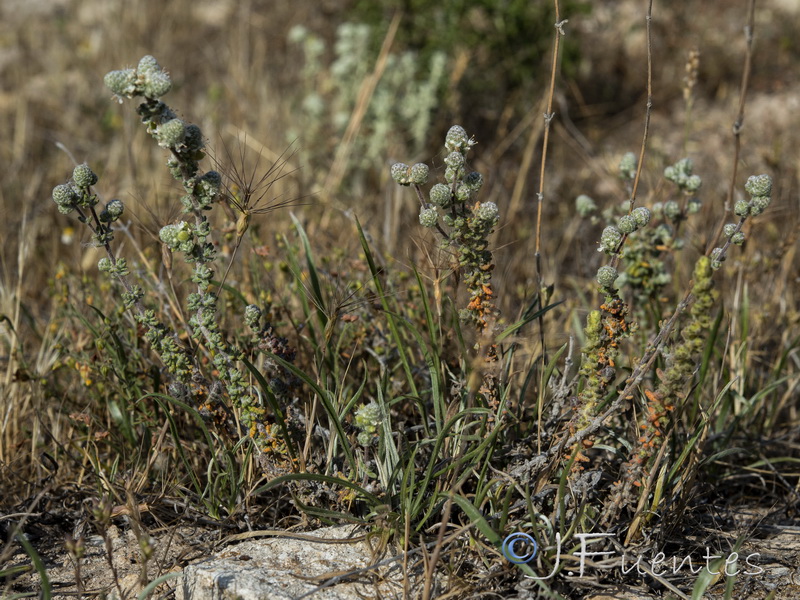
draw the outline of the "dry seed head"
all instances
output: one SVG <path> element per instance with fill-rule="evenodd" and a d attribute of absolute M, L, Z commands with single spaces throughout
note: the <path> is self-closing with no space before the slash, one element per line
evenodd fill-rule
<path fill-rule="evenodd" d="M 236 227 L 237 237 L 242 238 L 249 227 L 249 225 L 251 218 L 251 214 L 248 210 L 248 212 L 242 212 L 239 217 L 237 221 Z"/>
<path fill-rule="evenodd" d="M 686 73 L 684 79 L 683 96 L 686 103 L 690 100 L 693 89 L 697 82 L 699 66 L 700 54 L 699 49 L 695 48 L 690 51 L 685 68 Z"/>

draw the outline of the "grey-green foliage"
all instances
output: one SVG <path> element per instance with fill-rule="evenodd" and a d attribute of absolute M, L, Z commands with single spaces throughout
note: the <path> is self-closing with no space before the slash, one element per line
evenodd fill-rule
<path fill-rule="evenodd" d="M 205 158 L 203 134 L 197 125 L 184 122 L 160 98 L 171 89 L 170 77 L 149 54 L 140 60 L 137 67 L 109 72 L 104 79 L 105 84 L 118 97 L 141 98 L 137 113 L 158 145 L 170 151 L 167 166 L 173 177 L 181 183 L 184 193 L 181 199 L 185 215 L 194 217 L 192 223 L 184 220 L 163 226 L 158 236 L 169 251 L 180 253 L 192 269 L 191 281 L 197 285 L 196 291 L 187 296 L 187 306 L 191 314 L 188 320 L 190 335 L 207 349 L 217 378 L 213 385 L 224 385 L 230 404 L 241 413 L 237 420 L 252 437 L 267 440 L 262 409 L 254 406 L 253 395 L 238 364 L 243 355 L 238 348 L 228 343 L 220 327 L 213 269 L 217 254 L 211 235 L 211 225 L 207 215 L 221 191 L 222 177 L 217 171 L 200 172 L 199 162 Z M 75 166 L 71 182 L 56 186 L 53 191 L 53 199 L 61 213 L 77 212 L 78 218 L 92 231 L 94 244 L 104 248 L 107 255 L 99 261 L 98 268 L 114 277 L 124 288 L 122 299 L 126 309 L 134 309 L 134 318 L 145 330 L 145 337 L 176 381 L 171 382 L 176 393 L 204 379 L 199 367 L 176 333 L 159 320 L 157 312 L 144 306 L 145 291 L 128 279 L 129 269 L 124 258 L 118 257 L 111 243 L 114 238 L 113 224 L 123 214 L 124 206 L 120 200 L 112 200 L 98 213 L 95 208 L 98 201 L 92 189 L 99 179 L 87 164 Z M 230 416 L 230 407 L 211 405 L 210 396 L 203 404 Z M 249 320 L 255 324 L 257 320 L 251 308 Z"/>
<path fill-rule="evenodd" d="M 301 25 L 289 31 L 289 41 L 300 46 L 304 57 L 302 75 L 304 82 L 303 98 L 297 104 L 304 118 L 297 120 L 303 129 L 288 132 L 291 139 L 300 138 L 309 155 L 309 162 L 329 164 L 332 149 L 327 144 L 340 141 L 352 116 L 363 81 L 373 71 L 377 57 L 371 45 L 372 33 L 370 26 L 362 24 L 344 23 L 337 30 L 332 62 L 327 68 L 322 58 L 327 50 L 324 41 Z M 389 54 L 384 72 L 373 93 L 367 112 L 352 150 L 353 167 L 367 168 L 379 166 L 391 145 L 397 143 L 403 144 L 407 153 L 414 154 L 424 148 L 434 111 L 439 102 L 447 64 L 446 56 L 439 51 L 423 64 L 416 53 L 408 51 L 401 54 Z"/>

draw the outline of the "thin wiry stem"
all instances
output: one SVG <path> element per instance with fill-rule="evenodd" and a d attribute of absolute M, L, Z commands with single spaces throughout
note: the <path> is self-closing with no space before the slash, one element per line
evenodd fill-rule
<path fill-rule="evenodd" d="M 570 447 L 595 433 L 603 424 L 607 418 L 619 410 L 625 400 L 630 396 L 645 374 L 650 368 L 658 354 L 658 350 L 668 338 L 678 318 L 688 307 L 694 299 L 691 292 L 687 292 L 684 298 L 678 305 L 673 315 L 648 345 L 644 355 L 627 381 L 627 385 L 610 406 L 604 413 L 594 418 L 590 424 L 569 437 L 565 437 L 548 451 L 548 456 L 552 457 L 559 456 L 564 448 Z M 644 130 L 636 174 L 631 191 L 629 203 L 629 213 L 633 209 L 643 164 L 647 143 L 652 105 L 652 9 L 653 1 L 649 0 L 646 18 L 647 74 L 647 97 Z M 627 234 L 622 240 L 612 261 L 612 266 L 616 267 L 619 260 L 621 248 L 627 238 Z"/>
<path fill-rule="evenodd" d="M 553 111 L 553 104 L 556 76 L 558 65 L 560 38 L 564 33 L 563 27 L 568 20 L 561 21 L 558 0 L 554 0 L 555 22 L 556 33 L 554 38 L 549 90 L 546 110 L 544 116 L 544 127 L 542 147 L 542 156 L 540 166 L 540 174 L 537 198 L 538 203 L 537 210 L 535 241 L 535 253 L 539 278 L 541 283 L 541 268 L 540 259 L 541 237 L 542 209 L 543 203 L 547 153 L 551 123 L 555 115 Z"/>
<path fill-rule="evenodd" d="M 535 264 L 539 298 L 539 308 L 544 309 L 544 300 L 543 295 L 545 288 L 541 260 L 541 230 L 547 153 L 551 123 L 555 115 L 553 111 L 553 105 L 556 77 L 558 66 L 560 39 L 564 32 L 563 28 L 568 20 L 561 20 L 558 0 L 554 0 L 555 24 L 554 23 L 555 33 L 554 37 L 549 89 L 546 109 L 544 115 L 544 126 L 538 190 L 537 195 L 537 210 L 535 236 Z M 547 356 L 543 314 L 538 317 L 539 332 L 543 364 L 547 363 Z M 537 448 L 541 452 L 542 408 L 542 399 L 541 394 L 544 387 L 544 382 L 540 381 L 540 395 L 538 406 Z M 544 376 L 544 368 L 540 373 Z"/>
<path fill-rule="evenodd" d="M 647 96 L 644 128 L 641 146 L 638 161 L 637 169 L 633 184 L 629 201 L 629 213 L 633 210 L 635 203 L 646 151 L 652 108 L 652 72 L 653 68 L 652 61 L 652 0 L 650 0 L 648 6 L 648 11 L 646 17 L 647 73 Z"/>
<path fill-rule="evenodd" d="M 727 214 L 731 211 L 739 163 L 741 144 L 741 133 L 743 129 L 745 112 L 746 98 L 752 67 L 752 60 L 755 22 L 754 16 L 756 0 L 750 0 L 748 8 L 748 20 L 744 29 L 746 42 L 745 59 L 740 87 L 738 110 L 732 129 L 733 135 L 733 155 L 732 170 L 727 194 L 725 199 L 723 213 L 714 236 L 706 249 L 708 255 L 716 246 L 723 230 Z"/>
<path fill-rule="evenodd" d="M 647 95 L 644 128 L 640 150 L 637 163 L 637 168 L 630 194 L 628 211 L 630 215 L 635 206 L 636 198 L 642 172 L 647 145 L 652 109 L 652 33 L 651 29 L 652 23 L 652 0 L 649 0 L 648 9 L 646 17 L 647 73 Z M 622 239 L 611 260 L 611 266 L 616 269 L 621 258 L 623 247 L 628 238 L 628 234 L 625 234 Z"/>

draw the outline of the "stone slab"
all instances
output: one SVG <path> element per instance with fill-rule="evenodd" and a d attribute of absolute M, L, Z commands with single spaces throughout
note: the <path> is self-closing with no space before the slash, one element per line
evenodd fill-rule
<path fill-rule="evenodd" d="M 176 600 L 254 600 L 275 599 L 298 600 L 302 598 L 317 600 L 352 600 L 379 595 L 392 597 L 402 592 L 402 577 L 399 566 L 400 560 L 380 568 L 380 583 L 375 583 L 374 571 L 356 572 L 372 564 L 369 548 L 364 540 L 351 543 L 331 543 L 324 540 L 349 538 L 359 534 L 352 526 L 323 528 L 306 535 L 314 538 L 301 539 L 281 537 L 264 537 L 250 540 L 226 547 L 216 556 L 189 565 L 185 568 L 176 590 Z M 333 585 L 322 586 L 338 575 Z"/>

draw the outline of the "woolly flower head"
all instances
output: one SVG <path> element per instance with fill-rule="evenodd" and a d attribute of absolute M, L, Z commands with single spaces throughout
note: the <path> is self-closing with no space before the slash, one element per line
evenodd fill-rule
<path fill-rule="evenodd" d="M 221 175 L 216 171 L 211 170 L 204 173 L 201 177 L 197 179 L 195 187 L 195 192 L 204 204 L 210 203 L 220 192 L 222 181 Z"/>
<path fill-rule="evenodd" d="M 117 96 L 133 97 L 140 95 L 153 99 L 159 98 L 167 93 L 171 88 L 171 81 L 168 74 L 161 68 L 154 57 L 147 55 L 140 60 L 136 69 L 130 69 L 111 71 L 104 76 L 104 84 Z"/>
<path fill-rule="evenodd" d="M 104 76 L 104 84 L 110 89 L 112 93 L 118 96 L 133 97 L 136 93 L 136 74 L 134 69 L 126 69 L 122 70 L 115 70 L 108 73 Z"/>
<path fill-rule="evenodd" d="M 121 200 L 117 199 L 113 199 L 108 202 L 104 208 L 100 213 L 98 217 L 101 222 L 109 223 L 118 220 L 122 215 L 124 211 L 124 206 Z"/>
<path fill-rule="evenodd" d="M 575 202 L 575 207 L 577 212 L 581 217 L 585 217 L 594 212 L 597 208 L 595 201 L 589 196 L 585 194 L 577 195 Z"/>
<path fill-rule="evenodd" d="M 187 253 L 191 252 L 194 247 L 193 234 L 191 226 L 186 221 L 181 221 L 180 223 L 167 225 L 160 230 L 159 235 L 160 239 L 171 250 L 177 250 Z"/>
<path fill-rule="evenodd" d="M 473 139 L 469 138 L 464 128 L 458 125 L 455 125 L 450 128 L 446 136 L 445 147 L 450 152 L 458 151 L 464 154 L 476 143 Z"/>
<path fill-rule="evenodd" d="M 735 209 L 736 214 L 743 217 L 759 215 L 764 212 L 771 202 L 772 180 L 769 175 L 763 174 L 762 175 L 750 176 L 744 186 L 747 193 L 753 196 L 747 206 L 747 210 L 737 204 L 741 211 Z"/>
<path fill-rule="evenodd" d="M 422 226 L 428 228 L 434 227 L 438 222 L 439 217 L 438 212 L 436 207 L 422 208 L 419 214 L 419 221 Z"/>
<path fill-rule="evenodd" d="M 396 163 L 391 166 L 390 173 L 393 180 L 400 185 L 406 186 L 411 184 L 411 167 L 404 163 Z"/>
<path fill-rule="evenodd" d="M 451 201 L 451 193 L 450 188 L 446 185 L 439 183 L 431 187 L 429 194 L 430 202 L 436 206 L 443 208 L 449 208 Z"/>
<path fill-rule="evenodd" d="M 159 126 L 155 133 L 155 137 L 159 145 L 164 148 L 173 148 L 179 146 L 184 140 L 186 133 L 186 128 L 185 123 L 180 119 L 176 118 L 168 121 Z"/>
<path fill-rule="evenodd" d="M 678 202 L 674 200 L 671 200 L 666 202 L 663 206 L 663 211 L 665 216 L 669 219 L 675 221 L 679 219 L 681 215 L 681 210 L 680 206 Z"/>
<path fill-rule="evenodd" d="M 426 164 L 422 163 L 417 163 L 412 166 L 410 172 L 410 179 L 412 184 L 419 185 L 424 185 L 427 181 L 429 173 L 429 168 Z"/>
<path fill-rule="evenodd" d="M 610 266 L 603 266 L 598 270 L 597 275 L 597 281 L 601 286 L 609 288 L 613 286 L 614 282 L 618 278 L 618 273 L 616 269 Z"/>
<path fill-rule="evenodd" d="M 754 197 L 761 196 L 770 196 L 772 187 L 772 179 L 769 175 L 763 174 L 762 175 L 750 176 L 745 184 L 745 189 L 747 193 Z"/>
<path fill-rule="evenodd" d="M 688 158 L 684 158 L 672 165 L 665 168 L 664 173 L 665 178 L 671 181 L 687 192 L 695 192 L 700 188 L 702 181 L 700 177 L 692 174 L 693 168 L 693 162 Z"/>
<path fill-rule="evenodd" d="M 621 158 L 619 165 L 619 174 L 622 179 L 633 180 L 636 173 L 638 163 L 636 155 L 632 152 L 628 152 Z"/>
<path fill-rule="evenodd" d="M 646 226 L 649 222 L 651 218 L 651 214 L 650 210 L 645 207 L 638 207 L 633 210 L 631 214 L 635 220 L 638 227 L 642 227 Z"/>
<path fill-rule="evenodd" d="M 680 179 L 687 177 L 692 174 L 693 168 L 693 161 L 689 158 L 682 158 L 674 164 L 665 168 L 665 172 L 664 173 L 666 178 L 677 183 Z"/>
<path fill-rule="evenodd" d="M 750 212 L 750 203 L 744 200 L 740 200 L 735 203 L 734 208 L 734 212 L 737 216 L 744 217 L 749 216 Z"/>
<path fill-rule="evenodd" d="M 137 73 L 142 80 L 142 89 L 145 96 L 151 98 L 159 98 L 167 93 L 171 88 L 171 81 L 168 75 L 159 65 L 154 57 L 147 55 L 140 60 L 137 69 Z"/>
<path fill-rule="evenodd" d="M 257 306 L 253 304 L 249 304 L 245 309 L 244 318 L 246 323 L 251 329 L 256 330 L 258 329 L 259 321 L 262 315 L 261 309 Z"/>
<path fill-rule="evenodd" d="M 137 70 L 138 74 L 144 77 L 148 76 L 161 70 L 156 59 L 150 55 L 146 55 L 141 58 L 137 66 Z"/>
<path fill-rule="evenodd" d="M 750 214 L 755 216 L 761 214 L 767 208 L 771 201 L 771 196 L 756 196 L 751 199 L 750 206 Z"/>
<path fill-rule="evenodd" d="M 481 188 L 483 184 L 484 180 L 483 176 L 478 172 L 473 171 L 469 173 L 463 178 L 462 182 L 462 186 L 468 188 L 473 195 L 477 193 Z"/>
<path fill-rule="evenodd" d="M 75 207 L 79 199 L 77 192 L 69 184 L 61 184 L 54 187 L 52 194 L 53 201 L 57 204 L 59 212 L 63 214 L 69 214 Z"/>
<path fill-rule="evenodd" d="M 185 127 L 185 133 L 183 142 L 183 146 L 188 150 L 194 152 L 201 150 L 205 147 L 205 141 L 201 130 L 196 124 L 187 124 Z"/>
<path fill-rule="evenodd" d="M 637 223 L 632 215 L 624 215 L 619 218 L 617 223 L 617 227 L 622 233 L 626 234 L 630 234 L 634 232 L 638 227 Z"/>
<path fill-rule="evenodd" d="M 683 187 L 687 192 L 695 192 L 702 186 L 702 179 L 698 175 L 694 174 L 688 177 Z"/>
<path fill-rule="evenodd" d="M 478 220 L 494 224 L 499 220 L 499 211 L 497 206 L 494 202 L 488 201 L 480 204 L 475 212 L 475 215 Z"/>
<path fill-rule="evenodd" d="M 445 157 L 444 162 L 446 166 L 454 169 L 458 169 L 463 167 L 465 163 L 465 159 L 462 153 L 457 151 L 453 151 Z"/>
<path fill-rule="evenodd" d="M 76 185 L 82 188 L 87 188 L 97 183 L 98 179 L 97 176 L 86 163 L 82 163 L 74 168 L 72 178 Z"/>
<path fill-rule="evenodd" d="M 171 81 L 168 75 L 164 72 L 160 72 L 152 75 L 145 83 L 143 90 L 144 90 L 144 95 L 150 98 L 159 98 L 167 93 L 171 88 Z"/>
<path fill-rule="evenodd" d="M 726 258 L 722 248 L 717 247 L 712 250 L 710 254 L 710 265 L 712 269 L 716 270 L 720 268 L 722 263 Z"/>
<path fill-rule="evenodd" d="M 381 421 L 381 410 L 379 405 L 373 401 L 359 408 L 355 413 L 354 422 L 355 426 L 362 430 L 358 437 L 358 441 L 363 445 L 368 445 L 371 441 L 373 436 L 378 430 L 378 426 Z"/>
<path fill-rule="evenodd" d="M 600 240 L 600 247 L 598 250 L 607 254 L 614 254 L 622 239 L 622 232 L 614 226 L 608 226 L 602 232 Z"/>

